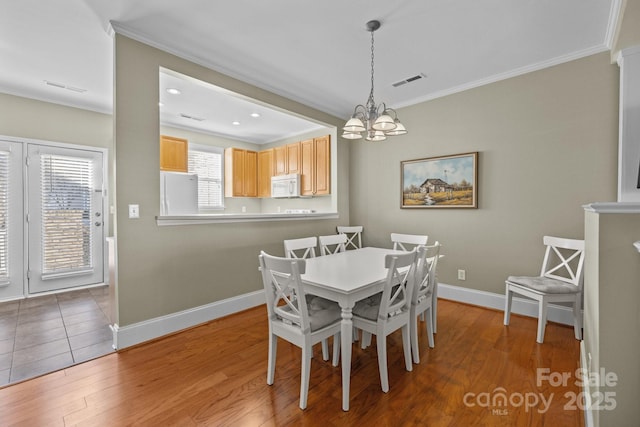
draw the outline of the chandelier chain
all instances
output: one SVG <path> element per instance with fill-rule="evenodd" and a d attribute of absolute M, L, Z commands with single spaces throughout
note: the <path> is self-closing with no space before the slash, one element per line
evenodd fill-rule
<path fill-rule="evenodd" d="M 374 105 L 375 107 L 374 96 L 374 31 L 371 31 L 371 90 L 367 104 Z"/>
<path fill-rule="evenodd" d="M 355 107 L 352 115 L 343 128 L 342 138 L 353 140 L 362 138 L 364 136 L 367 141 L 380 141 L 384 140 L 389 136 L 405 135 L 408 132 L 398 118 L 395 110 L 387 107 L 384 102 L 379 105 L 375 104 L 374 96 L 375 86 L 375 53 L 374 32 L 380 28 L 380 22 L 376 20 L 372 20 L 366 23 L 366 29 L 371 32 L 371 87 L 369 97 L 365 104 L 359 104 Z"/>

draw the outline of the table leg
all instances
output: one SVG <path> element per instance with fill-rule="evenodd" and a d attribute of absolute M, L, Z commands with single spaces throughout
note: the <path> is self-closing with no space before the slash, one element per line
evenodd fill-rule
<path fill-rule="evenodd" d="M 343 391 L 342 406 L 343 410 L 348 412 L 349 408 L 350 380 L 351 356 L 352 350 L 352 336 L 353 332 L 352 311 L 352 307 L 342 307 L 341 336 L 341 353 L 342 375 L 342 387 Z"/>

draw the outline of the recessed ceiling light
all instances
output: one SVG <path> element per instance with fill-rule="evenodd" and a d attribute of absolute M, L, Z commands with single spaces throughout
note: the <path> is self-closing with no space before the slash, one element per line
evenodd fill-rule
<path fill-rule="evenodd" d="M 259 118 L 261 115 L 259 113 L 253 112 L 255 113 L 251 113 L 250 116 L 254 118 Z"/>
<path fill-rule="evenodd" d="M 181 93 L 181 91 L 175 88 L 167 88 L 166 91 L 171 94 L 176 95 L 182 94 Z"/>
<path fill-rule="evenodd" d="M 159 107 L 163 107 L 165 105 L 161 102 L 158 103 Z"/>
<path fill-rule="evenodd" d="M 232 124 L 236 126 L 240 125 L 240 122 L 238 121 L 233 121 Z"/>

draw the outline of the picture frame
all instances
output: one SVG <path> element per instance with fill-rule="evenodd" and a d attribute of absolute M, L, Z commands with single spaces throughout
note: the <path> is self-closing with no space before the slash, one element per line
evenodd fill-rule
<path fill-rule="evenodd" d="M 478 208 L 478 151 L 460 154 L 401 161 L 401 208 L 408 209 Z"/>

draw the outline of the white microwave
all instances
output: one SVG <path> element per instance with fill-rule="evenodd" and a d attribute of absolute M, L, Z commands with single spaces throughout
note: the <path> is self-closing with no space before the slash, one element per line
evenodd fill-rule
<path fill-rule="evenodd" d="M 300 197 L 300 174 L 289 174 L 285 175 L 275 176 L 271 177 L 271 198 L 283 198 Z"/>

